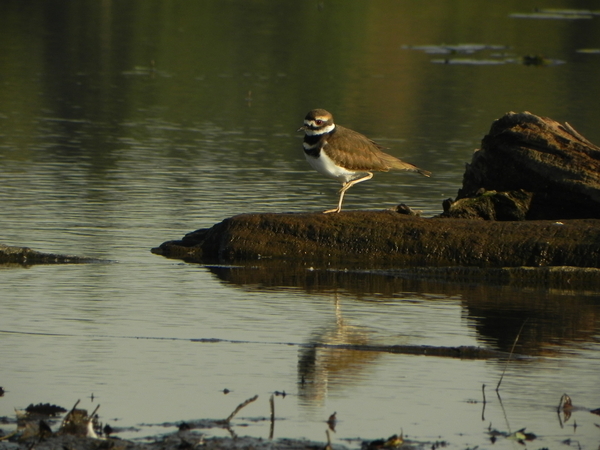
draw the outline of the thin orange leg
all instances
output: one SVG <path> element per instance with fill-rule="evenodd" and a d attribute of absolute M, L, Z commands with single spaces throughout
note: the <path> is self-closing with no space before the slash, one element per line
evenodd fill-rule
<path fill-rule="evenodd" d="M 344 195 L 346 191 L 356 184 L 370 179 L 373 177 L 373 173 L 369 172 L 364 177 L 355 179 L 343 184 L 343 186 L 339 192 L 340 196 L 337 208 L 329 210 L 324 211 L 325 214 L 330 213 L 337 213 L 341 212 Z"/>

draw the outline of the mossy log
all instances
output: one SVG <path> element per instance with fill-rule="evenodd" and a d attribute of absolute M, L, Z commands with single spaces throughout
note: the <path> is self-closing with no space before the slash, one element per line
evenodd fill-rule
<path fill-rule="evenodd" d="M 165 256 L 192 261 L 227 263 L 265 259 L 277 259 L 312 262 L 326 262 L 363 265 L 370 268 L 397 266 L 467 266 L 486 267 L 555 266 L 600 267 L 600 220 L 592 219 L 562 222 L 548 221 L 516 221 L 508 222 L 435 218 L 428 219 L 410 216 L 391 211 L 352 211 L 335 214 L 242 214 L 225 220 L 209 229 L 202 229 L 188 234 L 180 240 L 166 242 L 152 252 Z"/>

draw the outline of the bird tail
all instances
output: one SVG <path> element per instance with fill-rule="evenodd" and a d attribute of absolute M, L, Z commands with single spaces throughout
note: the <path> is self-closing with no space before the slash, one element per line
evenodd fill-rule
<path fill-rule="evenodd" d="M 412 172 L 416 172 L 424 176 L 429 177 L 431 176 L 431 172 L 423 169 L 421 169 L 412 164 L 402 161 L 396 158 L 390 161 L 390 168 L 400 170 L 408 171 Z"/>
<path fill-rule="evenodd" d="M 430 177 L 432 173 L 429 171 L 418 168 L 416 168 L 416 171 L 420 174 L 427 177 Z"/>

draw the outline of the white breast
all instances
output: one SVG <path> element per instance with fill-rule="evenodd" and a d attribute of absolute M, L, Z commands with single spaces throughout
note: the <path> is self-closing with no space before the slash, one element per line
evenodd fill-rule
<path fill-rule="evenodd" d="M 354 179 L 363 172 L 351 171 L 338 166 L 326 155 L 325 151 L 321 150 L 320 157 L 316 158 L 305 153 L 305 156 L 310 165 L 321 174 L 337 179 L 341 183 L 346 183 L 351 180 Z"/>

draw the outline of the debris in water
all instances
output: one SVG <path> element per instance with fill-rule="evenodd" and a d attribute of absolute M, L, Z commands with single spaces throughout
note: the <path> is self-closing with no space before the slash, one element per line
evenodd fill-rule
<path fill-rule="evenodd" d="M 54 417 L 66 412 L 66 409 L 57 405 L 46 403 L 40 403 L 35 405 L 31 404 L 24 411 L 29 415 L 38 415 L 43 416 Z"/>
<path fill-rule="evenodd" d="M 337 422 L 336 413 L 335 411 L 334 413 L 330 415 L 327 421 L 328 426 L 331 431 L 335 432 L 335 427 Z"/>

